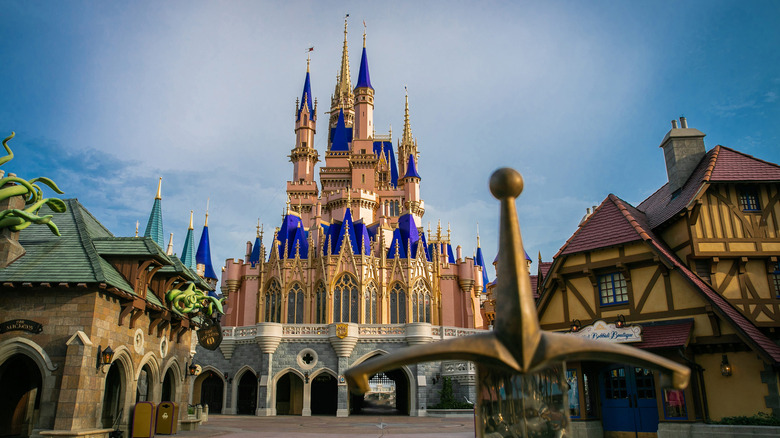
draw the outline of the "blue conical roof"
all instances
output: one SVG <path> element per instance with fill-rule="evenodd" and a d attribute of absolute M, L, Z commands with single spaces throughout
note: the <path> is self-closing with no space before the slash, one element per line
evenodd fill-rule
<path fill-rule="evenodd" d="M 483 292 L 486 292 L 486 288 L 489 281 L 486 265 L 485 264 L 481 247 L 477 248 L 475 264 L 482 267 Z"/>
<path fill-rule="evenodd" d="M 393 236 L 387 255 L 387 259 L 394 259 L 396 254 L 396 248 L 397 250 L 399 259 L 407 258 L 405 247 L 402 240 L 400 228 L 396 228 L 393 232 Z"/>
<path fill-rule="evenodd" d="M 278 253 L 280 258 L 285 258 L 285 244 L 287 248 L 286 258 L 294 258 L 296 253 L 296 247 L 298 247 L 298 254 L 301 259 L 306 259 L 308 256 L 308 234 L 303 228 L 302 221 L 300 217 L 295 214 L 286 214 L 282 224 L 277 235 L 277 239 L 279 242 Z"/>
<path fill-rule="evenodd" d="M 335 241 L 335 250 L 331 253 L 335 254 L 339 254 L 341 250 L 345 235 L 347 235 L 350 241 L 354 254 L 359 254 L 360 250 L 359 244 L 356 237 L 351 214 L 350 208 L 347 208 L 337 237 Z"/>
<path fill-rule="evenodd" d="M 261 243 L 259 235 L 255 241 L 250 255 L 249 262 L 251 265 L 251 267 L 255 267 L 260 260 L 260 255 Z"/>
<path fill-rule="evenodd" d="M 313 114 L 314 108 L 312 104 L 312 97 L 310 81 L 310 75 L 307 70 L 302 96 L 300 106 L 298 110 L 297 119 L 299 119 L 305 103 L 308 107 L 310 118 L 311 120 L 311 114 Z"/>
<path fill-rule="evenodd" d="M 333 132 L 331 147 L 330 151 L 349 151 L 349 139 L 348 130 L 345 125 L 343 109 L 340 109 L 337 124 Z"/>
<path fill-rule="evenodd" d="M 406 173 L 404 177 L 404 178 L 408 178 L 412 177 L 416 178 L 421 179 L 421 178 L 416 170 L 415 162 L 414 158 L 412 154 L 410 154 L 409 157 Z"/>
<path fill-rule="evenodd" d="M 364 255 L 371 255 L 371 249 L 370 245 L 371 239 L 370 234 L 368 228 L 361 220 L 354 222 L 353 227 L 355 231 L 356 240 L 356 244 L 353 246 L 360 247 L 362 243 L 362 252 L 356 252 L 356 254 L 361 253 Z"/>
<path fill-rule="evenodd" d="M 214 271 L 212 264 L 210 250 L 210 242 L 208 230 L 208 226 L 204 225 L 199 244 L 196 253 L 196 264 L 204 264 L 204 277 L 206 278 L 217 279 L 217 275 Z"/>
<path fill-rule="evenodd" d="M 357 84 L 355 88 L 373 88 L 370 82 L 369 68 L 368 65 L 366 48 L 363 47 L 361 59 Z"/>
<path fill-rule="evenodd" d="M 183 265 L 193 270 L 197 269 L 196 268 L 195 258 L 194 251 L 194 242 L 193 229 L 189 228 L 186 235 L 184 245 L 182 252 L 181 260 Z"/>
<path fill-rule="evenodd" d="M 161 248 L 165 248 L 161 205 L 161 198 L 155 198 L 148 222 L 144 233 L 144 237 L 149 237 L 158 244 Z"/>

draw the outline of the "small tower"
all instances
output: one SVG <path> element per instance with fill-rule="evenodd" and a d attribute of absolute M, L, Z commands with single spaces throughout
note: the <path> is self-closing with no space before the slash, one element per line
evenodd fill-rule
<path fill-rule="evenodd" d="M 354 91 L 355 95 L 355 102 L 354 106 L 355 110 L 354 135 L 354 140 L 365 140 L 373 137 L 373 128 L 374 90 L 371 84 L 367 58 L 366 43 L 366 36 L 364 31 L 363 40 L 363 47 L 359 71 L 358 81 Z M 353 151 L 356 149 L 353 141 Z"/>
<path fill-rule="evenodd" d="M 181 261 L 184 266 L 193 270 L 196 270 L 194 251 L 193 221 L 193 212 L 191 209 L 190 215 L 190 219 L 188 228 L 184 244 L 181 255 Z"/>
<path fill-rule="evenodd" d="M 163 228 L 163 224 L 161 206 L 161 185 L 162 177 L 160 177 L 158 183 L 157 191 L 146 229 L 144 233 L 144 237 L 149 237 L 156 242 L 161 249 L 165 247 Z"/>
<path fill-rule="evenodd" d="M 413 215 L 418 222 L 421 221 L 424 210 L 422 208 L 422 202 L 420 198 L 420 184 L 421 178 L 416 169 L 415 159 L 413 155 L 409 155 L 407 158 L 406 173 L 399 181 L 399 185 L 403 187 L 405 199 L 404 209 Z"/>
<path fill-rule="evenodd" d="M 296 143 L 289 157 L 293 165 L 293 179 L 287 183 L 287 192 L 289 197 L 293 197 L 299 200 L 299 213 L 308 220 L 312 215 L 312 207 L 317 198 L 318 190 L 314 177 L 314 166 L 319 160 L 318 152 L 314 147 L 314 140 L 316 132 L 316 102 L 312 107 L 312 96 L 310 80 L 310 57 L 307 61 L 307 70 L 300 104 L 297 105 L 295 126 L 296 138 Z"/>
<path fill-rule="evenodd" d="M 210 251 L 210 242 L 208 228 L 208 207 L 207 209 L 205 220 L 199 244 L 195 255 L 197 273 L 206 280 L 210 287 L 216 288 L 217 276 L 213 268 Z"/>

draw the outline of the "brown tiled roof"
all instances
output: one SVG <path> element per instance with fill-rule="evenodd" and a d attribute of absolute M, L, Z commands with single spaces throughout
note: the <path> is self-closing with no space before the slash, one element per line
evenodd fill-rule
<path fill-rule="evenodd" d="M 688 344 L 693 326 L 693 318 L 680 321 L 665 321 L 658 323 L 642 324 L 642 341 L 631 345 L 638 348 L 647 349 L 661 348 L 684 347 Z"/>
<path fill-rule="evenodd" d="M 621 212 L 616 202 L 618 198 L 611 193 L 585 221 L 561 248 L 556 256 L 564 255 L 617 245 L 639 240 L 643 238 Z"/>
<path fill-rule="evenodd" d="M 532 289 L 533 294 L 533 298 L 536 299 L 539 297 L 538 288 L 538 276 L 536 275 L 530 275 L 531 291 Z"/>
<path fill-rule="evenodd" d="M 539 270 L 540 274 L 542 277 L 546 277 L 553 264 L 552 262 L 540 262 L 539 266 Z"/>
<path fill-rule="evenodd" d="M 676 196 L 669 189 L 668 182 L 636 207 L 647 215 L 649 226 L 653 229 L 664 223 L 689 205 L 699 192 L 703 184 L 715 182 L 780 181 L 780 166 L 756 158 L 724 146 L 718 145 L 707 153 Z"/>

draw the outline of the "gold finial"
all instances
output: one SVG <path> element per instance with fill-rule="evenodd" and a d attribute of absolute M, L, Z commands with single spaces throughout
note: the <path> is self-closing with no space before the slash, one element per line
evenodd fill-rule
<path fill-rule="evenodd" d="M 260 218 L 258 218 L 257 225 L 257 233 L 256 237 L 260 237 L 260 228 L 261 230 Z"/>
<path fill-rule="evenodd" d="M 262 242 L 264 231 L 264 226 L 262 225 L 260 226 L 259 237 L 261 241 Z"/>
<path fill-rule="evenodd" d="M 351 209 L 351 188 L 349 187 L 346 188 L 347 192 L 347 208 Z"/>
<path fill-rule="evenodd" d="M 206 210 L 204 227 L 207 227 L 208 225 L 209 208 L 210 198 L 207 198 L 207 205 Z"/>
<path fill-rule="evenodd" d="M 441 221 L 439 218 L 437 226 L 437 240 L 441 240 Z"/>
<path fill-rule="evenodd" d="M 311 72 L 310 71 L 310 54 L 314 49 L 314 47 L 312 46 L 307 49 L 307 73 Z"/>
<path fill-rule="evenodd" d="M 135 237 L 138 237 L 139 231 L 139 222 L 137 219 L 135 229 Z"/>
<path fill-rule="evenodd" d="M 364 19 L 363 21 L 364 28 L 363 37 L 363 46 L 365 49 L 366 45 L 366 24 Z"/>
<path fill-rule="evenodd" d="M 542 258 L 540 250 L 538 253 L 538 260 L 541 265 L 542 262 Z"/>
<path fill-rule="evenodd" d="M 157 192 L 155 198 L 156 199 L 161 199 L 161 185 L 162 177 L 159 177 Z"/>
<path fill-rule="evenodd" d="M 286 205 L 286 209 L 285 214 L 289 214 L 290 211 L 291 197 L 289 193 L 287 195 Z"/>
<path fill-rule="evenodd" d="M 477 245 L 478 249 L 480 246 L 480 242 L 479 229 L 479 225 L 477 220 Z"/>
<path fill-rule="evenodd" d="M 447 242 L 450 243 L 451 235 L 451 231 L 450 224 L 448 221 L 447 232 Z"/>
<path fill-rule="evenodd" d="M 189 230 L 193 230 L 193 216 L 194 212 L 195 211 L 191 210 L 190 215 L 189 227 L 188 228 Z"/>

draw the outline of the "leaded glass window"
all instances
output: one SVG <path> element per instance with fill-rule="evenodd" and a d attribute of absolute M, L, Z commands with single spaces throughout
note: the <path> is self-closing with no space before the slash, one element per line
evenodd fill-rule
<path fill-rule="evenodd" d="M 774 286 L 775 295 L 780 298 L 780 263 L 774 264 L 774 271 L 770 275 L 773 288 Z"/>
<path fill-rule="evenodd" d="M 294 323 L 299 324 L 303 324 L 304 291 L 299 283 L 294 283 L 288 292 L 288 297 L 287 301 L 288 305 L 287 314 L 287 323 L 290 324 Z"/>
<path fill-rule="evenodd" d="M 628 302 L 628 294 L 626 282 L 623 273 L 619 272 L 599 276 L 599 287 L 600 301 L 602 305 L 606 305 L 626 303 Z"/>
<path fill-rule="evenodd" d="M 431 296 L 427 285 L 424 280 L 421 279 L 416 282 L 411 296 L 412 302 L 412 312 L 413 322 L 431 322 Z"/>
<path fill-rule="evenodd" d="M 315 316 L 315 323 L 319 324 L 323 324 L 327 323 L 327 297 L 325 288 L 324 284 L 320 282 L 317 287 L 316 291 Z"/>
<path fill-rule="evenodd" d="M 738 190 L 739 195 L 739 199 L 740 205 L 743 211 L 760 211 L 761 209 L 757 192 L 754 187 L 740 187 Z"/>
<path fill-rule="evenodd" d="M 340 277 L 334 289 L 334 322 L 358 322 L 358 314 L 359 292 L 357 282 L 354 276 L 346 274 Z"/>
<path fill-rule="evenodd" d="M 265 296 L 265 322 L 281 322 L 281 303 L 282 305 L 281 287 L 276 279 L 272 279 L 267 288 Z"/>
<path fill-rule="evenodd" d="M 369 324 L 377 324 L 377 317 L 378 313 L 377 304 L 377 286 L 373 283 L 369 283 L 366 289 L 364 299 L 364 323 Z"/>
<path fill-rule="evenodd" d="M 406 323 L 406 292 L 400 283 L 395 283 L 391 289 L 390 296 L 390 318 L 392 324 L 401 323 Z"/>

